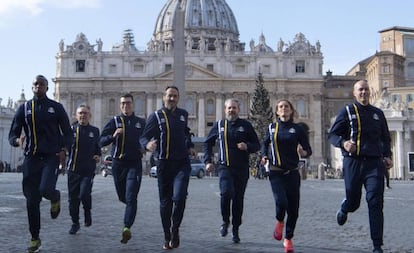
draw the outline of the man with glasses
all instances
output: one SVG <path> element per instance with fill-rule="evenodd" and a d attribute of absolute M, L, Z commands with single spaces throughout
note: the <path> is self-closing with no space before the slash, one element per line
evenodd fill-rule
<path fill-rule="evenodd" d="M 139 139 L 145 126 L 145 120 L 134 115 L 133 96 L 128 93 L 120 97 L 120 106 L 121 114 L 112 118 L 106 125 L 102 131 L 99 142 L 101 147 L 112 144 L 111 154 L 112 156 L 112 173 L 117 194 L 120 201 L 126 205 L 124 216 L 124 227 L 122 231 L 122 236 L 121 243 L 126 244 L 131 238 L 131 233 L 130 229 L 135 220 L 137 209 L 137 198 L 141 183 L 142 175 L 142 155 L 144 150 L 140 144 Z"/>
<path fill-rule="evenodd" d="M 37 75 L 33 81 L 32 88 L 34 95 L 33 99 L 27 101 L 19 107 L 14 117 L 9 134 L 9 141 L 12 146 L 17 147 L 24 147 L 23 178 L 23 191 L 26 201 L 29 224 L 29 228 L 32 238 L 27 252 L 38 252 L 41 246 L 40 233 L 41 222 L 40 213 L 40 203 L 43 198 L 50 200 L 51 204 L 50 214 L 52 219 L 56 219 L 60 212 L 60 191 L 56 189 L 56 184 L 59 173 L 59 163 L 63 168 L 65 167 L 66 153 L 70 146 L 73 138 L 68 116 L 62 104 L 48 98 L 46 94 L 48 90 L 48 80 L 42 75 Z M 23 130 L 25 135 L 21 136 L 22 130 Z"/>

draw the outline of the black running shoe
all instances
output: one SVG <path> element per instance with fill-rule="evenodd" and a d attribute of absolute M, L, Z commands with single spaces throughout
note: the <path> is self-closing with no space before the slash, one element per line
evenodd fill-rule
<path fill-rule="evenodd" d="M 178 248 L 180 244 L 179 233 L 178 227 L 177 229 L 173 228 L 172 231 L 172 236 L 169 246 L 172 248 Z"/>
<path fill-rule="evenodd" d="M 92 225 L 91 211 L 89 210 L 85 210 L 84 217 L 85 215 L 84 223 L 85 227 L 88 227 Z"/>
<path fill-rule="evenodd" d="M 233 228 L 232 233 L 233 234 L 232 241 L 235 243 L 239 243 L 240 241 L 239 233 L 238 229 Z"/>
<path fill-rule="evenodd" d="M 52 219 L 56 219 L 59 215 L 60 211 L 60 204 L 61 206 L 60 199 L 60 192 L 58 192 L 59 194 L 59 199 L 55 202 L 51 202 L 51 206 L 50 211 L 51 217 Z"/>
<path fill-rule="evenodd" d="M 80 227 L 79 223 L 73 223 L 70 230 L 69 229 L 69 234 L 73 235 L 77 233 L 79 231 Z"/>
<path fill-rule="evenodd" d="M 221 226 L 220 230 L 220 234 L 223 238 L 224 237 L 228 234 L 228 229 L 229 223 L 223 223 Z"/>
<path fill-rule="evenodd" d="M 30 253 L 35 253 L 40 251 L 41 247 L 41 240 L 39 239 L 34 239 L 32 238 L 30 242 L 30 244 L 28 248 L 27 247 L 27 252 Z"/>
<path fill-rule="evenodd" d="M 343 211 L 342 211 L 341 207 L 337 212 L 336 216 L 337 218 L 337 223 L 341 226 L 345 224 L 347 220 L 347 213 Z"/>

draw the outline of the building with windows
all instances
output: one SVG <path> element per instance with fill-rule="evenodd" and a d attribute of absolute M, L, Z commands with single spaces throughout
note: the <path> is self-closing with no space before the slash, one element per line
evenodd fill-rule
<path fill-rule="evenodd" d="M 320 41 L 310 42 L 299 30 L 294 38 L 268 42 L 262 33 L 256 42 L 253 38 L 247 45 L 239 40 L 239 32 L 235 16 L 225 0 L 188 1 L 170 0 L 163 7 L 154 23 L 153 37 L 149 39 L 146 50 L 138 50 L 135 44 L 133 30 L 125 30 L 121 42 L 108 51 L 103 50 L 103 41 L 99 38 L 91 43 L 85 34 L 79 33 L 71 44 L 65 45 L 61 40 L 57 56 L 57 75 L 53 80 L 55 84 L 55 98 L 64 105 L 70 117 L 74 118 L 76 107 L 83 102 L 91 106 L 93 124 L 101 127 L 114 115 L 119 113 L 119 96 L 128 92 L 133 94 L 135 102 L 135 113 L 143 118 L 162 106 L 162 95 L 166 86 L 174 83 L 174 55 L 178 52 L 184 55 L 184 67 L 185 92 L 181 94 L 179 106 L 189 111 L 189 124 L 196 138 L 201 140 L 206 136 L 214 122 L 223 117 L 223 104 L 226 98 L 234 97 L 240 100 L 240 116 L 247 119 L 255 87 L 255 80 L 259 72 L 263 74 L 265 86 L 269 92 L 273 109 L 279 99 L 286 98 L 292 101 L 298 113 L 298 121 L 308 124 L 313 154 L 308 163 L 312 169 L 324 161 L 336 168 L 341 168 L 341 154 L 327 143 L 327 135 L 333 118 L 341 107 L 353 100 L 352 89 L 354 83 L 360 79 L 367 79 L 371 87 L 371 102 L 385 111 L 392 136 L 394 166 L 391 170 L 391 177 L 401 179 L 411 178 L 414 171 L 414 160 L 407 159 L 414 149 L 410 138 L 414 124 L 414 28 L 392 27 L 379 31 L 381 37 L 380 51 L 360 61 L 343 76 L 334 75 L 329 71 L 324 76 L 322 72 L 323 58 Z M 178 8 L 184 10 L 184 47 L 179 47 L 174 22 Z"/>
<path fill-rule="evenodd" d="M 145 117 L 161 106 L 164 88 L 173 83 L 174 73 L 174 50 L 175 30 L 173 21 L 178 7 L 182 8 L 185 14 L 184 29 L 184 39 L 185 47 L 181 50 L 185 60 L 185 94 L 181 94 L 179 106 L 184 108 L 189 112 L 191 129 L 195 136 L 201 138 L 206 136 L 214 122 L 223 118 L 223 104 L 226 98 L 234 97 L 240 100 L 240 115 L 244 118 L 248 117 L 251 101 L 255 87 L 255 80 L 260 70 L 263 75 L 266 87 L 270 93 L 271 103 L 274 107 L 278 99 L 285 98 L 293 101 L 299 116 L 298 120 L 307 124 L 310 130 L 310 140 L 314 153 L 309 164 L 316 164 L 324 159 L 324 135 L 321 126 L 325 124 L 322 117 L 323 87 L 324 79 L 322 73 L 323 56 L 319 41 L 311 42 L 307 40 L 305 35 L 299 32 L 290 40 L 281 40 L 268 43 L 263 33 L 257 41 L 251 40 L 247 49 L 245 43 L 240 41 L 238 28 L 235 16 L 225 0 L 188 1 L 169 0 L 162 9 L 155 23 L 153 36 L 148 42 L 146 51 L 141 51 L 136 48 L 132 30 L 125 30 L 120 44 L 113 46 L 110 51 L 102 51 L 103 40 L 98 39 L 92 44 L 84 33 L 79 33 L 72 44 L 65 45 L 61 41 L 57 55 L 57 74 L 55 79 L 55 98 L 63 104 L 70 116 L 74 117 L 76 107 L 83 102 L 91 105 L 93 125 L 102 127 L 111 117 L 119 112 L 119 97 L 126 92 L 132 93 L 134 97 L 136 114 Z"/>
<path fill-rule="evenodd" d="M 15 103 L 9 98 L 6 105 L 2 105 L 2 100 L 0 97 L 0 164 L 1 162 L 0 168 L 3 167 L 3 171 L 7 164 L 10 171 L 16 171 L 18 167 L 22 164 L 23 160 L 23 149 L 19 148 L 12 147 L 9 143 L 8 138 L 10 129 L 16 110 L 18 106 L 26 101 L 23 90 L 20 99 Z"/>
<path fill-rule="evenodd" d="M 394 167 L 390 170 L 391 178 L 402 179 L 413 178 L 414 172 L 414 144 L 410 137 L 414 128 L 414 32 L 414 28 L 401 27 L 395 26 L 379 31 L 380 37 L 380 51 L 369 57 L 357 63 L 346 75 L 347 78 L 365 79 L 369 82 L 371 89 L 371 103 L 383 110 L 387 119 L 389 128 L 391 133 Z M 340 155 L 337 151 L 332 150 L 326 153 L 331 160 L 334 167 L 339 167 L 341 162 Z M 343 97 L 337 96 L 331 99 L 331 104 L 335 104 L 339 106 L 343 105 Z M 332 79 L 337 81 L 344 77 L 330 79 L 327 76 L 328 83 L 333 84 Z M 346 90 L 352 91 L 352 84 L 347 84 L 351 86 Z M 331 118 L 332 116 L 328 105 L 328 113 Z"/>

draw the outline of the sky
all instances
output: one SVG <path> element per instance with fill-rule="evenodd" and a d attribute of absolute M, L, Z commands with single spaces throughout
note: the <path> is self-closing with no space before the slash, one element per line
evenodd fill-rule
<path fill-rule="evenodd" d="M 167 0 L 12 0 L 0 0 L 0 72 L 1 76 L 0 91 L 1 104 L 6 105 L 9 98 L 18 100 L 23 88 L 27 99 L 31 97 L 31 82 L 37 74 L 44 74 L 49 80 L 48 96 L 53 98 L 54 85 L 51 80 L 56 74 L 56 57 L 59 42 L 62 38 L 67 46 L 72 44 L 79 33 L 84 33 L 92 45 L 100 38 L 103 42 L 103 50 L 108 51 L 115 45 L 121 43 L 124 29 L 133 29 L 136 47 L 140 50 L 145 50 L 147 42 L 151 39 L 157 17 Z M 250 39 L 259 40 L 259 36 L 263 33 L 269 46 L 276 50 L 280 38 L 285 42 L 293 42 L 296 34 L 301 31 L 313 46 L 319 39 L 324 59 L 323 72 L 330 70 L 336 75 L 343 75 L 360 61 L 374 54 L 379 48 L 379 31 L 393 26 L 414 27 L 413 9 L 414 1 L 398 0 L 391 1 L 379 0 L 338 0 L 334 1 L 318 0 L 298 0 L 294 1 L 270 0 L 225 0 L 235 15 L 240 35 L 240 41 L 245 42 L 247 51 Z"/>

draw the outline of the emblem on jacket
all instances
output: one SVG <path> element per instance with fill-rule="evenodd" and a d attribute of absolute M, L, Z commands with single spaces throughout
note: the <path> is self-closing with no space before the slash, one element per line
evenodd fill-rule
<path fill-rule="evenodd" d="M 49 113 L 55 113 L 55 111 L 53 107 L 49 107 L 48 110 Z"/>

